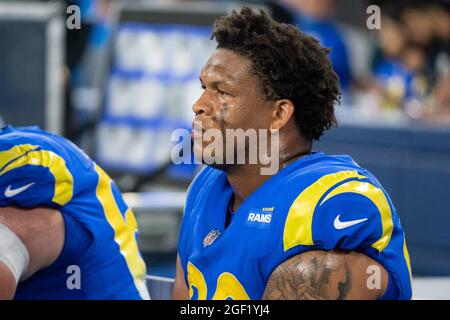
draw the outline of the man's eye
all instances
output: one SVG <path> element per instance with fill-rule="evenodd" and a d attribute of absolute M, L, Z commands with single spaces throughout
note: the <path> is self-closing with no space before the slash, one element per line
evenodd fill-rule
<path fill-rule="evenodd" d="M 219 89 L 217 90 L 220 96 L 221 95 L 222 96 L 228 94 L 224 92 L 223 91 Z"/>
<path fill-rule="evenodd" d="M 205 85 L 201 85 L 201 89 L 204 90 L 206 89 L 206 86 Z"/>

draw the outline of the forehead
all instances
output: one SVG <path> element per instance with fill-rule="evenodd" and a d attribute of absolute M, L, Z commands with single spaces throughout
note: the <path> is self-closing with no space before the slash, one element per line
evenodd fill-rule
<path fill-rule="evenodd" d="M 207 81 L 208 78 L 219 78 L 224 80 L 235 81 L 245 80 L 252 77 L 251 66 L 250 60 L 227 49 L 217 49 L 211 56 L 207 62 L 202 69 L 200 75 L 203 81 Z"/>

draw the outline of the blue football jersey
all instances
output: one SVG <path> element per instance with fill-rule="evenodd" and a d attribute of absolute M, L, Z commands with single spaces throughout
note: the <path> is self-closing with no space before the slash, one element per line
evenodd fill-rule
<path fill-rule="evenodd" d="M 410 299 L 412 295 L 410 261 L 403 230 L 394 207 L 386 192 L 374 176 L 359 166 L 348 156 L 329 156 L 321 152 L 314 152 L 288 165 L 252 193 L 237 210 L 229 225 L 225 228 L 226 214 L 230 198 L 233 192 L 224 172 L 206 166 L 196 177 L 189 189 L 179 241 L 179 253 L 191 299 L 261 299 L 272 271 L 279 265 L 291 257 L 309 250 L 354 250 L 365 254 L 382 264 L 389 273 L 388 289 L 382 298 L 389 299 Z"/>
<path fill-rule="evenodd" d="M 125 203 L 118 188 L 108 175 L 81 150 L 72 143 L 62 137 L 42 131 L 35 127 L 19 128 L 8 126 L 0 129 L 0 207 L 15 206 L 23 208 L 48 207 L 58 209 L 62 214 L 65 225 L 65 241 L 61 254 L 53 264 L 37 272 L 30 278 L 18 284 L 15 299 L 145 299 L 149 297 L 145 282 L 146 267 L 138 249 L 137 240 L 137 225 L 133 212 Z M 77 273 L 78 279 L 73 278 Z"/>

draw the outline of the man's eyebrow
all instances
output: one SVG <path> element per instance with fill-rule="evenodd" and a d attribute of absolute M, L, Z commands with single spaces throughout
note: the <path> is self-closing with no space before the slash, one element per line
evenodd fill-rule
<path fill-rule="evenodd" d="M 216 86 L 223 84 L 229 85 L 229 81 L 226 79 L 221 79 L 219 80 L 215 80 L 210 82 L 209 85 L 214 87 L 218 87 Z M 200 76 L 199 79 L 199 80 L 202 85 L 204 85 L 204 82 Z"/>

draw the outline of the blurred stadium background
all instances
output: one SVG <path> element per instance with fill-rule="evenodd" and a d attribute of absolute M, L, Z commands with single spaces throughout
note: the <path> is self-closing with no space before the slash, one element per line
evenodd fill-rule
<path fill-rule="evenodd" d="M 34 1 L 0 0 L 0 124 L 33 125 L 64 135 L 80 146 L 116 180 L 136 214 L 140 225 L 140 244 L 151 275 L 169 278 L 174 277 L 178 233 L 187 186 L 199 168 L 193 165 L 173 165 L 170 160 L 171 134 L 175 128 L 189 128 L 193 117 L 191 107 L 199 93 L 198 72 L 216 46 L 210 39 L 211 25 L 216 18 L 242 6 L 242 2 L 220 1 L 93 0 L 63 1 Z M 343 95 L 342 104 L 336 108 L 340 126 L 330 131 L 315 147 L 329 153 L 348 154 L 376 175 L 392 197 L 405 229 L 412 263 L 416 299 L 450 298 L 450 2 L 445 0 L 422 1 L 354 0 L 277 0 L 244 2 L 267 11 L 277 20 L 294 24 L 332 48 L 331 59 L 340 78 Z M 367 7 L 374 4 L 381 8 L 381 30 L 367 29 Z M 81 10 L 81 29 L 68 29 L 65 22 L 74 11 L 66 12 L 69 5 L 77 5 Z"/>

